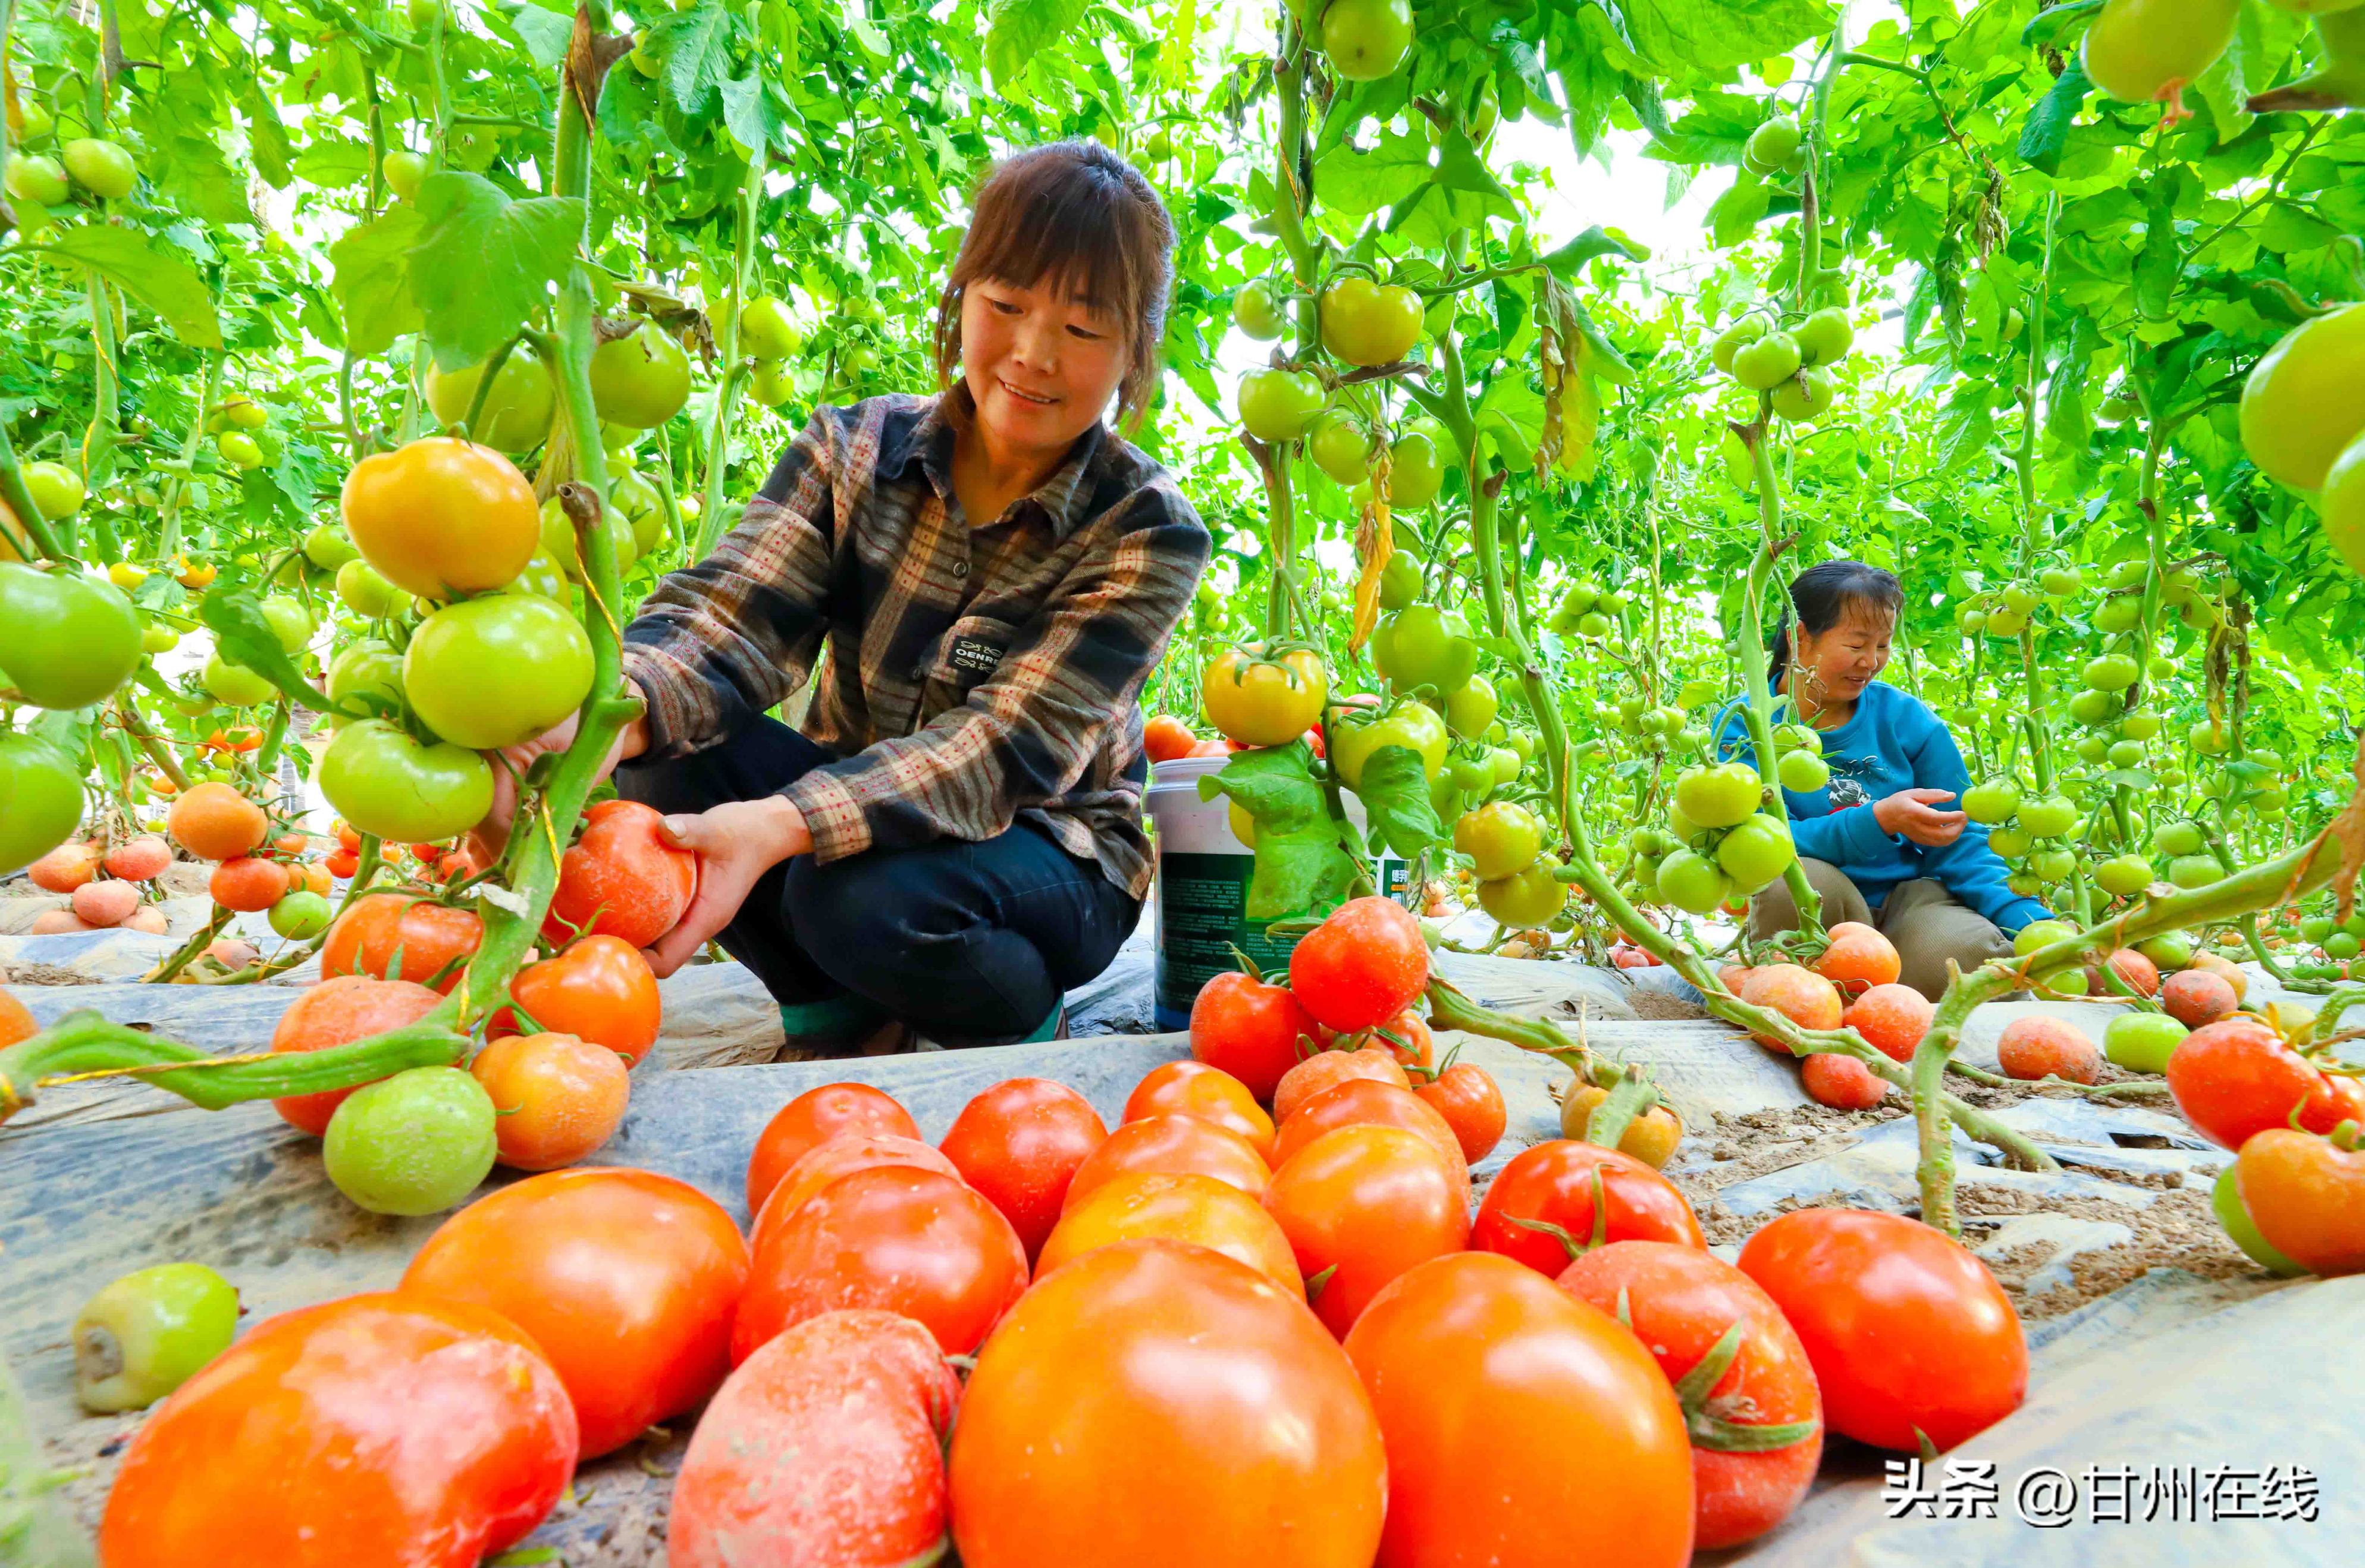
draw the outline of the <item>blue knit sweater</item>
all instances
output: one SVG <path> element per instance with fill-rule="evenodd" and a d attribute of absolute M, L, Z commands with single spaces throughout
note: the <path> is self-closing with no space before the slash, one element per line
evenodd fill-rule
<path fill-rule="evenodd" d="M 1973 822 L 1952 845 L 1933 849 L 1881 830 L 1872 809 L 1877 801 L 1903 789 L 1930 788 L 1952 791 L 1956 801 L 1932 802 L 1939 810 L 1956 810 L 1969 781 L 1963 759 L 1946 727 L 1923 702 L 1895 687 L 1876 681 L 1866 687 L 1847 722 L 1820 736 L 1832 774 L 1826 788 L 1810 791 L 1783 790 L 1799 854 L 1823 860 L 1843 869 L 1876 910 L 1896 884 L 1921 877 L 1938 879 L 1967 905 L 2011 934 L 2051 913 L 2040 902 L 2010 891 L 2004 865 L 1988 843 L 1988 829 Z M 1755 764 L 1742 703 L 1735 701 L 1717 715 L 1716 731 L 1719 757 L 1740 755 Z M 1775 693 L 1777 721 L 1788 718 L 1788 701 Z"/>

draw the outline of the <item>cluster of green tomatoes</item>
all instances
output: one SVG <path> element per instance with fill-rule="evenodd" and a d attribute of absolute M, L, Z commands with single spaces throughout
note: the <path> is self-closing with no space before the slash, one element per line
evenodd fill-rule
<path fill-rule="evenodd" d="M 1760 810 L 1768 796 L 1760 774 L 1744 761 L 1733 760 L 1687 768 L 1676 779 L 1668 802 L 1665 826 L 1639 825 L 1627 837 L 1631 879 L 1648 900 L 1704 916 L 1735 900 L 1758 892 L 1780 878 L 1797 857 L 1785 816 Z M 1819 754 L 1796 745 L 1781 756 L 1810 762 L 1829 778 Z M 1777 774 L 1809 771 L 1777 766 Z"/>
<path fill-rule="evenodd" d="M 1851 349 L 1855 333 L 1844 308 L 1829 305 L 1810 313 L 1788 329 L 1760 311 L 1747 312 L 1727 326 L 1710 344 L 1712 363 L 1745 388 L 1768 395 L 1771 408 L 1776 416 L 1793 422 L 1819 419 L 1833 406 L 1837 392 L 1828 369 Z"/>

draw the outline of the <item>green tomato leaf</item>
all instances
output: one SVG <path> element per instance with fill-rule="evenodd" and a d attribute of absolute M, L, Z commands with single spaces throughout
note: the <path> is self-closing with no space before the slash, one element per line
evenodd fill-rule
<path fill-rule="evenodd" d="M 656 79 L 668 91 L 677 107 L 686 116 L 701 113 L 710 95 L 718 89 L 728 72 L 731 16 L 722 0 L 701 0 L 695 8 L 662 17 L 647 30 L 641 47 L 665 68 Z"/>
<path fill-rule="evenodd" d="M 222 335 L 213 298 L 193 267 L 156 247 L 145 235 L 121 226 L 94 223 L 63 230 L 54 241 L 32 248 L 39 254 L 104 278 L 157 314 L 183 342 L 197 348 L 220 347 Z"/>
<path fill-rule="evenodd" d="M 1324 791 L 1311 776 L 1311 750 L 1300 740 L 1286 745 L 1236 753 L 1219 773 L 1203 777 L 1197 786 L 1203 801 L 1226 794 L 1256 820 L 1255 867 L 1246 896 L 1245 912 L 1250 918 L 1268 921 L 1315 909 L 1338 899 L 1351 884 L 1360 867 L 1341 840 L 1347 828 L 1328 815 Z"/>
<path fill-rule="evenodd" d="M 2033 49 L 2059 39 L 2068 30 L 2071 23 L 2091 16 L 2101 8 L 2103 0 L 2071 0 L 2050 9 L 2041 11 L 2024 26 L 2019 40 L 2023 47 Z"/>
<path fill-rule="evenodd" d="M 448 169 L 427 176 L 415 201 L 422 224 L 410 271 L 410 295 L 423 314 L 423 332 L 439 365 L 449 371 L 478 363 L 512 336 L 545 301 L 549 291 L 571 265 L 585 229 L 585 203 L 577 197 L 539 197 L 513 200 L 483 177 Z"/>
<path fill-rule="evenodd" d="M 252 580 L 226 574 L 197 603 L 198 617 L 214 635 L 215 644 L 224 658 L 264 677 L 299 706 L 316 711 L 338 713 L 355 719 L 369 716 L 362 709 L 340 707 L 311 684 L 281 644 L 264 614 Z"/>
<path fill-rule="evenodd" d="M 1389 745 L 1377 747 L 1365 761 L 1356 795 L 1363 805 L 1374 843 L 1384 843 L 1401 858 L 1413 861 L 1424 849 L 1440 842 L 1447 834 L 1435 811 L 1420 756 L 1406 746 Z"/>
<path fill-rule="evenodd" d="M 333 290 L 345 324 L 348 348 L 357 356 L 373 356 L 387 351 L 398 338 L 418 330 L 424 319 L 409 290 L 409 257 L 425 225 L 418 207 L 397 204 L 370 223 L 351 228 L 328 249 L 335 273 Z"/>
<path fill-rule="evenodd" d="M 1595 257 L 1607 254 L 1620 254 L 1635 261 L 1648 260 L 1652 252 L 1617 232 L 1596 224 L 1541 258 L 1547 270 L 1564 282 L 1573 282 L 1579 268 Z"/>
<path fill-rule="evenodd" d="M 1635 49 L 1665 75 L 1682 72 L 1712 77 L 1737 66 L 1750 65 L 1788 52 L 1806 39 L 1830 31 L 1832 10 L 1818 0 L 1622 0 L 1620 7 Z"/>
<path fill-rule="evenodd" d="M 1316 163 L 1316 188 L 1324 206 L 1346 216 L 1362 217 L 1404 201 L 1432 177 L 1426 138 L 1408 134 L 1384 138 L 1377 148 L 1366 153 L 1343 143 L 1322 155 Z"/>
<path fill-rule="evenodd" d="M 989 0 L 984 46 L 986 62 L 997 84 L 1007 86 L 1015 81 L 1037 56 L 1051 50 L 1083 19 L 1087 0 Z"/>
<path fill-rule="evenodd" d="M 2032 107 L 2016 147 L 2019 158 L 2047 175 L 2057 175 L 2068 137 L 2090 84 L 2079 57 L 2073 54 L 2065 58 L 2065 68 L 2049 92 Z"/>
<path fill-rule="evenodd" d="M 532 60 L 545 71 L 553 71 L 564 61 L 573 30 L 572 9 L 564 14 L 535 4 L 525 4 L 510 10 L 505 19 Z"/>
<path fill-rule="evenodd" d="M 2183 258 L 2174 222 L 2174 178 L 2162 174 L 2152 181 L 2147 195 L 2146 218 L 2146 233 L 2132 272 L 2133 293 L 2138 311 L 2148 319 L 2164 320 L 2173 313 Z"/>
<path fill-rule="evenodd" d="M 2085 398 L 2086 385 L 2098 340 L 2091 319 L 2082 313 L 2072 317 L 2046 389 L 2046 427 L 2048 434 L 2071 451 L 2083 452 L 2093 430 L 2093 415 Z"/>

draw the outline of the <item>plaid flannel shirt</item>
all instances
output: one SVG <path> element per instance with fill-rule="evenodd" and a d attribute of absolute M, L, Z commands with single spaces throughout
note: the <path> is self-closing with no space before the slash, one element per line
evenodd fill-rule
<path fill-rule="evenodd" d="M 826 640 L 828 668 L 802 726 L 807 736 L 840 756 L 779 791 L 803 814 L 818 861 L 949 838 L 984 841 L 1025 817 L 1138 899 L 1147 895 L 1152 867 L 1140 809 L 1147 773 L 1137 695 L 1158 662 L 1210 555 L 1210 536 L 1166 469 L 1097 423 L 1045 484 L 991 521 L 962 519 L 951 477 L 955 435 L 936 398 L 896 394 L 819 409 L 711 558 L 663 578 L 625 633 L 624 670 L 647 697 L 651 756 L 679 756 L 716 743 L 801 687 Z"/>

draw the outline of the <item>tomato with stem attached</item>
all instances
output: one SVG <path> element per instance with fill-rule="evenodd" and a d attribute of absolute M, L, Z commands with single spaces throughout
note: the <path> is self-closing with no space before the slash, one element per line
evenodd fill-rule
<path fill-rule="evenodd" d="M 515 976 L 509 990 L 515 1008 L 503 1008 L 489 1021 L 489 1039 L 531 1029 L 580 1036 L 622 1058 L 626 1066 L 636 1065 L 656 1042 L 663 1013 L 656 980 L 640 948 L 614 935 L 590 935 L 576 941 L 552 958 L 525 965 Z"/>
<path fill-rule="evenodd" d="M 1471 1248 L 1498 1253 L 1556 1278 L 1576 1251 L 1597 1242 L 1633 1239 L 1660 1240 L 1705 1249 L 1706 1239 L 1688 1203 L 1664 1175 L 1630 1155 L 1580 1140 L 1560 1139 L 1535 1144 L 1513 1156 L 1491 1183 L 1473 1225 Z"/>
<path fill-rule="evenodd" d="M 522 572 L 541 541 L 539 509 L 531 485 L 508 459 L 490 447 L 443 438 L 425 438 L 363 459 L 347 474 L 340 506 L 350 536 L 365 559 L 392 584 L 409 592 L 430 598 L 502 588 Z"/>
<path fill-rule="evenodd" d="M 479 753 L 451 743 L 422 745 L 395 722 L 374 719 L 351 722 L 340 730 L 320 758 L 318 786 L 331 807 L 363 831 L 394 841 L 431 841 L 450 837 L 475 826 L 492 807 L 494 785 L 491 766 Z"/>
<path fill-rule="evenodd" d="M 1297 738 L 1319 720 L 1329 684 L 1320 654 L 1311 649 L 1291 649 L 1270 656 L 1257 648 L 1227 650 L 1209 662 L 1202 678 L 1202 701 L 1209 719 L 1227 737 L 1251 746 L 1281 745 Z"/>
<path fill-rule="evenodd" d="M 71 1328 L 77 1397 L 85 1409 L 100 1414 L 143 1408 L 174 1391 L 230 1345 L 240 1311 L 237 1291 L 215 1271 L 196 1262 L 174 1262 L 138 1270 L 108 1282 L 82 1305 Z"/>

